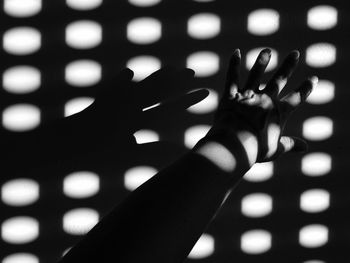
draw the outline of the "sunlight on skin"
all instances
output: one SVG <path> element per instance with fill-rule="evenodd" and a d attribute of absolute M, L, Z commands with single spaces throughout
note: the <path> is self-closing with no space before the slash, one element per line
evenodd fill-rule
<path fill-rule="evenodd" d="M 234 84 L 230 87 L 230 92 L 231 98 L 236 98 L 236 97 L 238 93 L 238 86 Z"/>
<path fill-rule="evenodd" d="M 273 104 L 272 100 L 268 95 L 264 94 L 262 94 L 261 97 L 261 102 L 260 106 L 264 109 L 269 110 L 267 109 L 271 109 L 273 108 Z"/>
<path fill-rule="evenodd" d="M 301 103 L 301 96 L 299 92 L 295 92 L 291 94 L 285 99 L 286 102 L 290 104 L 290 105 L 295 107 Z"/>
<path fill-rule="evenodd" d="M 280 140 L 281 144 L 283 145 L 284 151 L 284 152 L 288 152 L 289 151 L 294 147 L 295 143 L 293 139 L 289 137 L 285 136 L 282 136 Z"/>
<path fill-rule="evenodd" d="M 251 166 L 255 163 L 257 159 L 258 149 L 258 142 L 256 136 L 255 136 L 251 133 L 247 131 L 241 131 L 237 133 L 237 135 L 245 150 L 247 155 L 250 166 Z"/>
<path fill-rule="evenodd" d="M 258 60 L 258 63 L 262 64 L 263 65 L 269 64 L 268 63 L 269 61 L 271 56 L 270 55 L 268 52 L 263 52 Z"/>
<path fill-rule="evenodd" d="M 281 78 L 276 79 L 276 83 L 278 87 L 278 92 L 280 93 L 287 83 L 288 79 L 283 77 L 279 77 Z"/>
<path fill-rule="evenodd" d="M 275 139 L 278 138 L 279 138 L 280 132 L 281 132 L 279 126 L 276 124 L 269 124 L 268 129 L 268 151 L 266 155 L 267 158 L 270 158 L 277 150 L 278 144 L 278 140 Z"/>
<path fill-rule="evenodd" d="M 236 164 L 236 160 L 232 153 L 224 146 L 222 144 L 215 142 L 210 142 L 206 143 L 197 149 L 196 152 L 206 158 L 221 169 L 226 172 L 232 172 L 235 170 Z"/>

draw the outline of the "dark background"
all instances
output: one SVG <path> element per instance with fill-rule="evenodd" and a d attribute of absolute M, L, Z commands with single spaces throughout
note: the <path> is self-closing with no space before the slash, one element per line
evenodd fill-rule
<path fill-rule="evenodd" d="M 347 1 L 257 1 L 249 0 L 241 1 L 219 0 L 207 2 L 164 0 L 158 4 L 148 7 L 137 7 L 124 0 L 116 1 L 105 0 L 99 7 L 84 11 L 72 9 L 63 1 L 43 1 L 41 10 L 38 14 L 27 17 L 13 17 L 0 8 L 0 32 L 2 36 L 9 29 L 19 26 L 32 26 L 41 32 L 41 48 L 32 54 L 24 55 L 7 54 L 3 47 L 0 51 L 0 73 L 15 65 L 33 65 L 41 71 L 41 88 L 27 94 L 15 94 L 0 88 L 0 110 L 4 111 L 8 106 L 20 103 L 27 103 L 40 107 L 41 125 L 64 117 L 64 105 L 69 99 L 80 97 L 93 97 L 100 83 L 86 87 L 74 87 L 65 82 L 64 73 L 65 66 L 72 61 L 79 59 L 90 59 L 98 61 L 102 66 L 102 81 L 124 68 L 130 58 L 140 55 L 151 55 L 157 57 L 163 65 L 172 65 L 180 68 L 186 66 L 186 57 L 195 51 L 213 51 L 220 57 L 220 67 L 217 73 L 207 77 L 197 77 L 191 88 L 208 88 L 219 92 L 223 86 L 226 63 L 234 48 L 240 47 L 245 63 L 245 56 L 249 50 L 260 47 L 270 47 L 278 51 L 278 62 L 292 49 L 301 50 L 301 62 L 288 87 L 295 86 L 308 76 L 318 75 L 321 80 L 329 80 L 335 84 L 335 98 L 329 102 L 318 105 L 308 103 L 294 114 L 288 125 L 286 133 L 302 137 L 303 121 L 314 116 L 325 116 L 333 120 L 333 135 L 323 140 L 309 141 L 309 152 L 324 152 L 332 157 L 331 171 L 322 176 L 310 177 L 301 172 L 301 160 L 305 154 L 285 156 L 274 163 L 273 177 L 263 182 L 250 182 L 245 180 L 237 187 L 213 222 L 205 232 L 215 239 L 215 249 L 212 255 L 197 259 L 188 259 L 189 262 L 213 262 L 217 263 L 240 262 L 304 262 L 308 260 L 319 260 L 323 262 L 349 262 L 348 248 L 350 232 L 347 213 L 349 200 L 348 190 L 347 149 L 349 145 L 348 101 L 349 17 L 350 8 Z M 174 127 L 161 127 L 165 120 L 160 119 L 154 126 L 160 137 L 171 137 L 173 143 L 153 150 L 143 147 L 134 155 L 124 154 L 131 158 L 126 161 L 116 154 L 114 166 L 104 165 L 105 160 L 94 161 L 87 158 L 71 163 L 66 160 L 56 166 L 50 165 L 50 157 L 32 166 L 22 166 L 21 162 L 7 158 L 8 143 L 21 147 L 29 156 L 26 162 L 32 162 L 35 157 L 30 155 L 31 149 L 19 143 L 23 137 L 19 132 L 8 132 L 3 126 L 1 142 L 7 146 L 0 149 L 6 161 L 2 172 L 0 167 L 0 187 L 9 181 L 21 178 L 35 179 L 41 189 L 39 199 L 30 205 L 16 206 L 0 201 L 0 224 L 16 216 L 30 216 L 39 222 L 39 235 L 33 241 L 17 244 L 7 242 L 4 238 L 0 239 L 0 260 L 13 253 L 30 253 L 37 256 L 41 263 L 52 262 L 60 258 L 64 250 L 70 247 L 82 237 L 66 233 L 62 227 L 62 218 L 67 211 L 82 207 L 95 209 L 101 217 L 130 192 L 124 185 L 124 174 L 129 168 L 145 165 L 160 169 L 187 149 L 184 145 L 184 134 L 187 128 L 195 125 L 210 124 L 213 112 L 202 114 L 188 113 L 184 116 L 172 116 Z M 71 22 L 84 19 L 97 21 L 103 28 L 102 42 L 97 47 L 81 50 L 68 46 L 65 41 L 65 28 Z M 99 192 L 91 197 L 81 199 L 66 197 L 63 192 L 63 179 L 74 171 L 91 171 L 97 174 L 100 180 Z M 162 37 L 154 43 L 143 45 L 132 43 L 126 37 L 127 22 L 139 17 L 154 17 L 162 23 Z M 214 13 L 221 18 L 221 31 L 217 36 L 203 40 L 191 38 L 187 33 L 187 21 L 192 15 L 204 12 Z M 247 31 L 247 19 L 250 12 L 262 8 L 269 8 L 278 11 L 280 18 L 280 26 L 277 32 L 264 36 L 257 36 Z M 247 217 L 241 213 L 241 200 L 245 195 L 257 192 L 268 193 L 273 199 L 273 210 L 268 215 L 256 218 Z M 272 246 L 268 251 L 254 256 L 241 250 L 240 241 L 242 233 L 254 229 L 264 229 L 272 234 Z M 319 5 L 331 5 L 338 10 L 338 24 L 327 30 L 315 30 L 307 26 L 307 13 L 309 9 Z M 333 44 L 336 48 L 336 59 L 334 64 L 324 67 L 310 67 L 305 62 L 306 48 L 312 44 L 325 42 Z M 325 210 L 314 214 L 300 210 L 300 196 L 303 191 L 320 187 L 330 193 L 330 206 Z M 327 244 L 314 248 L 305 248 L 299 242 L 299 232 L 302 227 L 313 224 L 321 224 L 329 228 Z M 243 66 L 242 75 L 246 77 L 248 70 Z M 270 71 L 265 78 L 272 76 Z M 27 144 L 34 148 L 36 144 Z"/>

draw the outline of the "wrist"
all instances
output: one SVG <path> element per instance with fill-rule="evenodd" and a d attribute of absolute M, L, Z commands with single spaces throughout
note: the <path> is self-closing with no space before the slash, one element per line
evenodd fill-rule
<path fill-rule="evenodd" d="M 239 167 L 239 169 L 248 171 L 256 161 L 258 149 L 256 137 L 251 133 L 247 131 L 243 131 L 232 133 L 225 130 L 219 131 L 211 131 L 196 144 L 192 151 L 203 156 L 208 159 L 222 170 L 231 173 Z"/>

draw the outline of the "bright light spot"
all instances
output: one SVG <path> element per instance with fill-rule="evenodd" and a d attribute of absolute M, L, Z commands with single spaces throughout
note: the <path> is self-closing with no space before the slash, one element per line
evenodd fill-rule
<path fill-rule="evenodd" d="M 67 45 L 68 45 L 74 48 L 81 49 L 87 49 L 92 48 L 97 46 L 101 43 L 102 39 L 102 28 L 100 24 L 96 22 L 87 20 L 80 20 L 82 21 L 71 22 L 66 28 L 65 38 Z"/>
<path fill-rule="evenodd" d="M 152 177 L 158 172 L 155 168 L 148 166 L 139 166 L 131 168 L 125 172 L 124 179 L 124 185 L 126 189 L 132 191 L 134 190 L 147 181 Z"/>
<path fill-rule="evenodd" d="M 73 86 L 79 87 L 83 87 L 90 86 L 97 84 L 101 79 L 101 77 L 102 71 L 101 66 L 98 62 L 91 60 L 78 60 L 68 64 L 65 69 L 65 78 L 66 82 Z"/>
<path fill-rule="evenodd" d="M 94 9 L 100 6 L 101 5 L 103 0 L 66 0 L 66 3 L 70 8 L 83 11 L 88 10 Z"/>
<path fill-rule="evenodd" d="M 310 28 L 317 30 L 325 30 L 333 28 L 337 24 L 337 20 L 338 14 L 337 9 L 331 6 L 327 5 L 323 5 L 319 6 L 316 6 L 312 8 L 308 11 L 307 18 L 307 23 Z"/>
<path fill-rule="evenodd" d="M 271 247 L 272 238 L 270 233 L 264 230 L 252 230 L 245 232 L 241 237 L 241 247 L 242 251 L 248 254 L 260 254 L 265 252 L 269 250 Z"/>
<path fill-rule="evenodd" d="M 279 21 L 280 17 L 278 12 L 276 10 L 270 9 L 259 9 L 252 12 L 248 15 L 248 32 L 255 35 L 263 36 L 275 33 L 279 28 Z"/>
<path fill-rule="evenodd" d="M 148 107 L 142 109 L 142 111 L 147 111 L 151 109 L 155 108 L 161 105 L 160 101 L 159 103 L 154 104 L 150 106 L 146 106 Z"/>
<path fill-rule="evenodd" d="M 41 11 L 42 5 L 41 0 L 4 0 L 4 11 L 9 15 L 15 17 L 27 17 L 35 15 Z"/>
<path fill-rule="evenodd" d="M 307 102 L 311 104 L 315 104 L 317 105 L 327 103 L 333 100 L 334 98 L 335 91 L 335 87 L 334 83 L 327 80 L 319 80 L 318 84 L 317 85 L 313 90 L 307 99 Z"/>
<path fill-rule="evenodd" d="M 321 176 L 326 174 L 330 172 L 331 171 L 332 161 L 331 156 L 328 154 L 319 152 L 317 153 L 311 153 L 304 156 L 302 160 L 301 169 L 304 174 L 310 176 Z"/>
<path fill-rule="evenodd" d="M 70 197 L 73 198 L 87 198 L 92 196 L 98 193 L 100 185 L 100 181 L 98 175 L 92 172 L 86 171 L 78 171 L 80 172 L 75 172 L 68 175 L 64 178 L 63 185 L 63 191 L 65 195 Z"/>
<path fill-rule="evenodd" d="M 300 201 L 300 206 L 303 211 L 311 213 L 315 213 L 327 210 L 330 204 L 330 195 L 328 191 L 321 189 L 312 189 L 306 191 L 301 194 Z"/>
<path fill-rule="evenodd" d="M 259 54 L 262 50 L 264 48 L 256 48 L 249 51 L 246 56 L 246 67 L 249 71 L 251 69 L 255 62 Z M 272 52 L 271 53 L 271 58 L 269 63 L 266 69 L 266 73 L 275 69 L 278 63 L 278 54 L 276 50 L 270 48 Z"/>
<path fill-rule="evenodd" d="M 63 257 L 70 251 L 72 247 L 69 247 L 63 251 L 62 256 Z"/>
<path fill-rule="evenodd" d="M 318 117 L 313 117 L 308 119 L 304 121 L 303 126 L 303 134 L 304 138 L 308 139 L 313 141 L 324 140 L 330 137 L 333 133 L 333 121 L 329 118 L 321 116 L 316 116 Z"/>
<path fill-rule="evenodd" d="M 188 258 L 193 259 L 200 259 L 208 257 L 214 253 L 214 239 L 211 235 L 207 234 L 202 234 L 202 235 L 196 243 L 195 245 L 188 256 Z"/>
<path fill-rule="evenodd" d="M 319 43 L 311 45 L 307 48 L 306 53 L 306 64 L 312 67 L 320 68 L 329 66 L 335 63 L 336 59 L 336 48 L 333 44 L 325 43 Z"/>
<path fill-rule="evenodd" d="M 268 151 L 266 155 L 267 158 L 269 158 L 277 151 L 278 145 L 278 141 L 274 138 L 279 138 L 279 136 L 281 132 L 279 125 L 272 123 L 271 122 L 268 126 L 268 132 L 267 130 L 268 136 Z"/>
<path fill-rule="evenodd" d="M 216 36 L 220 33 L 221 28 L 221 24 L 220 17 L 214 14 L 210 13 L 201 13 L 199 14 L 193 15 L 193 16 L 189 18 L 187 26 L 187 31 L 190 36 L 196 39 L 207 39 L 212 38 Z"/>
<path fill-rule="evenodd" d="M 324 261 L 318 260 L 309 260 L 307 261 L 302 262 L 304 263 L 326 263 Z"/>
<path fill-rule="evenodd" d="M 37 127 L 40 123 L 41 116 L 40 111 L 36 106 L 28 104 L 16 104 L 6 108 L 3 112 L 2 117 L 2 123 L 5 128 L 11 131 L 20 132 L 28 131 L 33 129 Z"/>
<path fill-rule="evenodd" d="M 218 72 L 219 68 L 219 56 L 213 52 L 205 51 L 199 51 L 201 52 L 196 52 L 188 56 L 187 60 L 186 67 L 189 68 L 193 69 L 195 72 L 195 76 L 198 77 L 207 77 L 213 75 Z"/>
<path fill-rule="evenodd" d="M 245 150 L 250 166 L 252 166 L 256 161 L 258 153 L 258 142 L 256 136 L 249 131 L 245 130 L 243 130 L 236 133 L 239 140 L 242 144 Z"/>
<path fill-rule="evenodd" d="M 141 130 L 139 130 L 134 133 L 134 137 L 136 138 L 136 142 L 139 144 L 149 143 L 159 141 L 159 135 L 155 131 L 143 129 Z"/>
<path fill-rule="evenodd" d="M 4 241 L 8 243 L 15 244 L 23 244 L 31 242 L 37 238 L 39 234 L 39 224 L 37 220 L 33 218 L 25 216 L 17 216 L 19 217 L 14 217 L 6 220 L 2 223 L 1 228 L 1 236 Z"/>
<path fill-rule="evenodd" d="M 273 201 L 270 195 L 262 193 L 256 193 L 245 196 L 242 200 L 241 207 L 243 215 L 250 217 L 262 217 L 267 215 L 271 213 L 273 204 Z"/>
<path fill-rule="evenodd" d="M 266 83 L 260 83 L 259 88 L 259 90 L 261 90 L 265 89 L 266 85 Z"/>
<path fill-rule="evenodd" d="M 236 166 L 237 162 L 234 156 L 225 146 L 220 143 L 216 142 L 208 142 L 196 149 L 196 153 L 200 154 L 201 155 L 210 161 L 221 169 L 227 172 L 233 172 Z"/>
<path fill-rule="evenodd" d="M 10 29 L 5 32 L 3 36 L 3 47 L 6 52 L 15 55 L 26 55 L 31 54 L 39 50 L 41 46 L 41 34 L 37 29 L 29 27 L 15 27 L 17 28 Z"/>
<path fill-rule="evenodd" d="M 129 0 L 129 3 L 136 6 L 141 7 L 146 7 L 153 6 L 160 3 L 162 1 L 160 0 Z"/>
<path fill-rule="evenodd" d="M 312 224 L 314 225 L 309 225 L 302 228 L 299 233 L 299 243 L 303 246 L 309 248 L 314 248 L 322 246 L 326 244 L 328 240 L 328 229 L 326 226 L 318 224 Z"/>
<path fill-rule="evenodd" d="M 94 99 L 90 97 L 78 97 L 80 98 L 75 98 L 70 100 L 67 102 L 66 103 L 64 107 L 64 116 L 67 117 L 80 112 L 87 108 L 89 106 L 94 102 Z"/>
<path fill-rule="evenodd" d="M 73 115 L 82 111 L 92 104 L 94 101 L 94 99 L 90 97 L 78 97 L 80 98 L 75 98 L 70 100 L 67 102 L 66 103 L 64 109 L 64 116 L 67 117 Z"/>
<path fill-rule="evenodd" d="M 208 125 L 198 125 L 188 128 L 185 132 L 184 139 L 184 143 L 187 148 L 193 148 L 197 142 L 201 139 L 206 135 L 210 128 L 210 126 Z"/>
<path fill-rule="evenodd" d="M 131 69 L 134 73 L 133 81 L 139 81 L 145 78 L 152 73 L 157 70 L 161 68 L 161 63 L 159 59 L 155 57 L 151 56 L 140 56 L 130 59 L 127 63 L 127 67 Z"/>
<path fill-rule="evenodd" d="M 37 182 L 31 179 L 23 178 L 18 179 L 13 179 L 3 184 L 1 188 L 1 198 L 4 203 L 8 205 L 15 206 L 24 206 L 29 205 L 35 202 L 39 199 L 39 186 Z"/>
<path fill-rule="evenodd" d="M 161 38 L 162 32 L 162 27 L 160 21 L 154 18 L 148 17 L 144 17 L 140 18 L 137 18 L 129 22 L 127 26 L 127 37 L 129 41 L 138 44 L 149 44 L 153 43 L 157 41 Z"/>
<path fill-rule="evenodd" d="M 32 254 L 26 253 L 17 253 L 6 256 L 2 261 L 2 263 L 39 263 L 39 261 L 38 257 Z"/>
<path fill-rule="evenodd" d="M 273 162 L 266 162 L 264 163 L 255 163 L 249 171 L 244 175 L 244 179 L 251 182 L 260 182 L 265 181 L 272 177 L 274 168 Z"/>
<path fill-rule="evenodd" d="M 3 77 L 2 81 L 3 83 L 3 87 L 6 91 L 17 94 L 24 94 L 32 92 L 36 90 L 40 87 L 41 83 L 41 73 L 38 69 L 31 66 L 15 66 L 8 69 L 3 73 Z"/>
<path fill-rule="evenodd" d="M 209 113 L 217 109 L 219 97 L 217 92 L 216 91 L 211 89 L 206 89 L 209 91 L 209 95 L 204 99 L 188 108 L 187 111 L 188 111 L 195 114 L 204 114 Z"/>
<path fill-rule="evenodd" d="M 87 233 L 89 231 L 97 224 L 99 219 L 99 215 L 98 212 L 93 209 L 89 208 L 76 208 L 65 213 L 63 217 L 63 230 L 67 233 L 73 235 L 83 235 Z"/>

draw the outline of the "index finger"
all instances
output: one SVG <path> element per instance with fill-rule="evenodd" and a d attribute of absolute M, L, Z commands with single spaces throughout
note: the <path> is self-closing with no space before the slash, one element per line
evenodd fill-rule
<path fill-rule="evenodd" d="M 230 59 L 229 66 L 227 71 L 225 87 L 222 99 L 228 98 L 233 94 L 238 91 L 239 80 L 239 76 L 241 60 L 241 53 L 239 49 L 235 49 Z"/>

